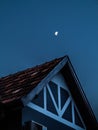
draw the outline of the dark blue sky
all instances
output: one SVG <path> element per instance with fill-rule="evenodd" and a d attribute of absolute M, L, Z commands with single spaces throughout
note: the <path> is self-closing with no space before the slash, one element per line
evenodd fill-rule
<path fill-rule="evenodd" d="M 0 0 L 0 77 L 19 71 L 50 60 L 67 54 L 70 58 L 78 76 L 85 92 L 90 103 L 95 113 L 98 120 L 98 61 L 98 0 L 27 0 Z M 55 36 L 54 33 L 55 31 L 59 31 L 58 36 Z"/>

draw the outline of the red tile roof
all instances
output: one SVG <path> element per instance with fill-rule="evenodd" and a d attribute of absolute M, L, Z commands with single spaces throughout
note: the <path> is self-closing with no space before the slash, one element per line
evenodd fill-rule
<path fill-rule="evenodd" d="M 10 75 L 6 76 L 7 77 L 0 78 L 0 102 L 3 103 L 8 103 L 21 98 L 27 94 L 38 85 L 38 84 L 54 67 L 65 57 L 60 57 L 62 58 L 55 59 L 49 62 L 47 62 L 45 63 L 32 68 L 27 69 L 23 71 Z"/>

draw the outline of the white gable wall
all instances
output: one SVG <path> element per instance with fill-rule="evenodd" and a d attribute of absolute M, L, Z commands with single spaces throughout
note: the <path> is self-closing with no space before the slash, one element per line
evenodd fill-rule
<path fill-rule="evenodd" d="M 60 71 L 59 73 L 54 76 L 51 81 L 55 82 L 57 84 L 61 87 L 67 90 L 68 91 L 69 91 L 67 86 L 64 78 L 62 74 L 61 73 Z M 69 93 L 70 93 L 71 92 L 69 92 Z"/>
<path fill-rule="evenodd" d="M 43 116 L 49 117 L 54 120 L 60 123 L 64 124 L 64 125 L 76 130 L 82 130 L 86 129 L 79 113 L 72 98 L 65 81 L 63 76 L 60 72 L 54 76 L 49 83 L 45 86 L 44 87 L 41 93 L 43 93 L 40 97 L 40 92 L 37 99 L 36 97 L 35 101 L 34 99 L 30 102 L 29 102 L 27 106 L 33 110 L 38 111 L 39 114 L 39 112 L 43 114 L 45 115 Z M 83 127 L 82 127 L 77 124 L 76 125 L 75 118 L 75 110 L 77 110 L 80 120 L 82 121 Z M 71 113 L 70 117 L 68 117 L 72 119 L 72 121 L 67 119 L 67 117 L 63 117 L 63 116 L 66 112 L 66 111 L 70 104 L 71 110 L 69 113 L 69 114 Z M 63 103 L 63 107 L 62 104 L 62 100 L 61 95 L 62 97 L 61 88 L 64 93 L 65 90 L 65 94 L 63 93 L 64 94 L 63 96 L 64 100 Z M 33 113 L 32 121 L 34 117 L 35 116 L 38 114 L 34 115 Z M 67 94 L 67 99 L 64 95 Z M 56 113 L 53 112 L 55 111 L 51 109 L 55 109 Z M 52 88 L 54 88 L 58 91 L 56 91 Z M 44 124 L 42 124 L 46 126 L 48 125 Z M 69 116 L 68 114 L 67 112 L 67 116 Z M 54 85 L 54 86 L 51 85 L 55 84 Z M 55 97 L 56 95 L 56 99 Z M 51 103 L 52 101 L 52 105 Z M 43 107 L 42 105 L 43 103 Z M 66 101 L 65 99 L 66 98 Z"/>

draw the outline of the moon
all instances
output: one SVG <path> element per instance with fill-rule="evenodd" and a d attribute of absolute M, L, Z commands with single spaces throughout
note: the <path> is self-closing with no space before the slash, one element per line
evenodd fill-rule
<path fill-rule="evenodd" d="M 54 34 L 56 37 L 58 35 L 58 31 L 57 30 Z"/>

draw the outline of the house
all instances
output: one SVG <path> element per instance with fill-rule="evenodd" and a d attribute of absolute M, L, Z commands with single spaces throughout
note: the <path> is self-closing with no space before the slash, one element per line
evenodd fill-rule
<path fill-rule="evenodd" d="M 1 78 L 0 81 L 0 130 L 49 130 L 53 129 L 60 130 L 97 130 L 98 126 L 97 121 L 88 101 L 73 67 L 68 56 L 64 56 L 45 63 L 29 69 L 10 75 Z"/>

